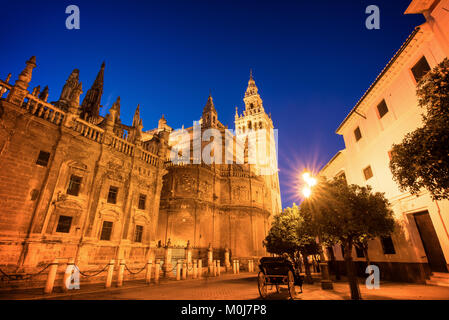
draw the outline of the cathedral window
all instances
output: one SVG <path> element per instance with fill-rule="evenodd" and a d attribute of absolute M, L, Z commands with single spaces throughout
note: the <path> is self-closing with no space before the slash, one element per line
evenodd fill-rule
<path fill-rule="evenodd" d="M 106 241 L 110 240 L 112 232 L 113 222 L 108 221 L 104 221 L 102 227 L 101 233 L 100 240 L 106 240 Z"/>
<path fill-rule="evenodd" d="M 38 158 L 36 162 L 36 164 L 40 165 L 41 166 L 46 167 L 48 165 L 50 154 L 49 152 L 41 151 L 40 152 Z"/>
<path fill-rule="evenodd" d="M 138 243 L 142 242 L 143 232 L 143 226 L 139 225 L 136 225 L 135 227 L 134 242 L 140 242 Z"/>
<path fill-rule="evenodd" d="M 139 197 L 138 208 L 141 210 L 145 210 L 146 204 L 146 195 L 142 194 L 140 194 Z"/>
<path fill-rule="evenodd" d="M 114 186 L 110 186 L 110 187 L 107 200 L 108 203 L 116 204 L 117 200 L 118 188 Z"/>
<path fill-rule="evenodd" d="M 67 190 L 67 194 L 75 196 L 78 196 L 79 194 L 82 178 L 76 175 L 71 175 L 69 183 Z"/>
<path fill-rule="evenodd" d="M 69 233 L 72 222 L 72 218 L 71 216 L 67 216 L 61 215 L 59 218 L 56 230 L 56 232 L 65 233 Z"/>

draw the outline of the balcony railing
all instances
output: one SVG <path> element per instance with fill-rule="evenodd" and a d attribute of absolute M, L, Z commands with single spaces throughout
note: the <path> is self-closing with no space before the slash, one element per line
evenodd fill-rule
<path fill-rule="evenodd" d="M 131 156 L 134 155 L 134 145 L 123 139 L 116 136 L 114 136 L 113 139 L 111 146 L 116 150 Z"/>
<path fill-rule="evenodd" d="M 27 94 L 27 95 L 23 103 L 22 108 L 26 110 L 31 114 L 37 117 L 41 118 L 54 124 L 59 126 L 62 122 L 65 116 L 65 112 L 50 104 L 39 99 L 31 94 Z"/>
<path fill-rule="evenodd" d="M 103 141 L 104 131 L 102 128 L 97 127 L 94 125 L 85 121 L 80 119 L 76 119 L 75 122 L 74 130 L 79 133 L 85 137 L 89 139 L 100 143 Z"/>
<path fill-rule="evenodd" d="M 12 86 L 8 83 L 7 83 L 2 80 L 0 80 L 0 99 L 6 97 L 8 92 L 10 91 Z"/>

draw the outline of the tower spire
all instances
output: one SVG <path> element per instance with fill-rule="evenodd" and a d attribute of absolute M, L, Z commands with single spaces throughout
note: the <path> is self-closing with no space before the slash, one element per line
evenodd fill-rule
<path fill-rule="evenodd" d="M 136 109 L 135 112 L 133 119 L 133 123 L 132 125 L 133 127 L 137 127 L 140 123 L 141 122 L 140 113 L 140 104 L 138 104 Z"/>
<path fill-rule="evenodd" d="M 82 110 L 81 116 L 82 118 L 91 117 L 95 118 L 99 116 L 99 112 L 101 105 L 100 106 L 103 90 L 104 76 L 105 62 L 103 62 L 94 82 L 91 88 L 87 92 L 84 98 L 81 106 Z"/>
<path fill-rule="evenodd" d="M 217 112 L 214 106 L 213 99 L 211 95 L 209 95 L 207 102 L 203 110 L 202 116 L 203 124 L 206 128 L 207 127 L 215 126 L 218 120 Z"/>
<path fill-rule="evenodd" d="M 250 69 L 250 78 L 248 82 L 248 84 L 244 97 L 245 109 L 247 110 L 252 109 L 256 109 L 262 111 L 263 111 L 263 107 L 262 100 L 259 95 L 258 92 L 258 87 L 256 86 L 254 78 L 253 79 L 252 69 Z"/>

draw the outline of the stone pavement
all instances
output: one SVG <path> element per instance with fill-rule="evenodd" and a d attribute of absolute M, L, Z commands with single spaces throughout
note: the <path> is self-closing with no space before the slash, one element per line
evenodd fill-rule
<path fill-rule="evenodd" d="M 251 300 L 260 299 L 258 291 L 256 273 L 242 273 L 237 275 L 228 274 L 218 277 L 198 280 L 166 281 L 158 285 L 147 286 L 140 282 L 131 282 L 125 283 L 124 287 L 104 289 L 102 285 L 90 285 L 69 294 L 55 293 L 51 295 L 43 295 L 41 290 L 33 290 L 8 292 L 0 292 L 0 299 L 27 299 L 92 300 Z M 361 283 L 360 288 L 363 299 L 368 300 L 449 300 L 449 287 L 441 287 L 425 285 L 381 282 L 380 289 L 369 290 Z M 304 292 L 297 295 L 297 300 L 349 300 L 349 286 L 345 281 L 334 282 L 334 290 L 322 290 L 318 281 L 314 285 L 304 284 Z M 278 295 L 275 290 L 269 291 L 268 300 L 284 300 L 289 298 L 287 292 L 284 288 Z"/>

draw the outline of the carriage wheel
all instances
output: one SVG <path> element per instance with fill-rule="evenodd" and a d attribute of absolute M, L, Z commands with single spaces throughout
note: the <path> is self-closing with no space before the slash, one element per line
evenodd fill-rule
<path fill-rule="evenodd" d="M 296 295 L 294 280 L 294 276 L 292 271 L 290 270 L 289 269 L 287 277 L 288 279 L 288 291 L 291 299 L 295 299 L 294 298 Z"/>
<path fill-rule="evenodd" d="M 261 298 L 265 299 L 267 296 L 267 291 L 266 278 L 263 272 L 260 271 L 258 275 L 258 288 Z"/>

